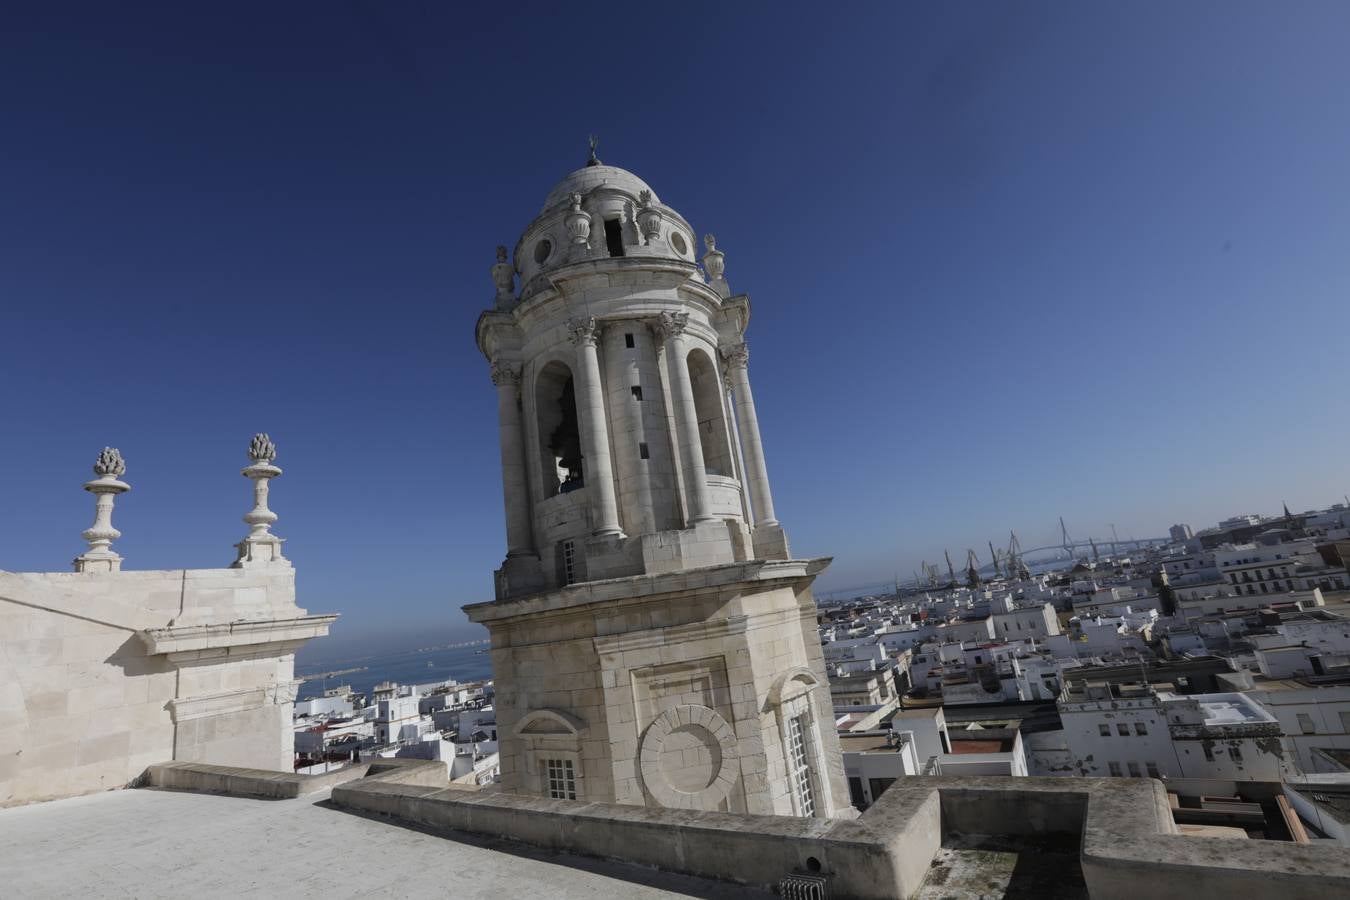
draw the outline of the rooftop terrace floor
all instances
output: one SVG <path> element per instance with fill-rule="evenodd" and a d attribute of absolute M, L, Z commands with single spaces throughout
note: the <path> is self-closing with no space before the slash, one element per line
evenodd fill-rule
<path fill-rule="evenodd" d="M 25 898 L 70 897 L 269 897 L 310 898 L 455 896 L 460 897 L 641 898 L 766 896 L 743 888 L 633 866 L 569 856 L 496 840 L 451 838 L 345 812 L 326 805 L 327 791 L 294 800 L 265 800 L 149 789 L 114 791 L 0 811 L 0 895 Z"/>

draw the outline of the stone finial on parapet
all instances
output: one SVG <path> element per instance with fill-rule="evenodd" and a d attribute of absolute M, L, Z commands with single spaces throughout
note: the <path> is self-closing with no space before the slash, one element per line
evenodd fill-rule
<path fill-rule="evenodd" d="M 729 285 L 724 276 L 725 268 L 724 253 L 716 249 L 716 240 L 714 235 L 706 233 L 704 240 L 707 251 L 702 261 L 709 280 L 710 287 L 724 299 L 731 296 Z"/>
<path fill-rule="evenodd" d="M 237 546 L 238 557 L 231 567 L 240 568 L 273 564 L 290 565 L 282 554 L 283 539 L 270 533 L 270 527 L 279 517 L 268 508 L 269 480 L 282 474 L 282 469 L 273 464 L 276 454 L 275 445 L 267 434 L 259 433 L 253 437 L 249 450 L 251 465 L 241 470 L 241 474 L 253 481 L 254 506 L 243 518 L 252 530 Z"/>
<path fill-rule="evenodd" d="M 508 250 L 506 246 L 500 244 L 496 249 L 496 261 L 491 268 L 491 274 L 496 290 L 495 300 L 498 308 L 511 305 L 515 298 L 514 280 L 515 276 L 514 267 L 508 260 Z"/>
<path fill-rule="evenodd" d="M 82 532 L 82 537 L 89 542 L 88 550 L 74 560 L 75 572 L 119 572 L 122 558 L 111 549 L 111 542 L 122 535 L 111 522 L 115 496 L 131 489 L 129 485 L 119 480 L 126 470 L 125 463 L 119 450 L 105 446 L 92 467 L 97 479 L 86 482 L 83 488 L 96 496 L 95 520 L 89 529 Z"/>

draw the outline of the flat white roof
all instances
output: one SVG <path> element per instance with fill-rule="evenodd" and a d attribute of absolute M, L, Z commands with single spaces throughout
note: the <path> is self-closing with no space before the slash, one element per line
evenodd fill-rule
<path fill-rule="evenodd" d="M 128 789 L 0 810 L 0 879 L 5 897 L 88 896 L 154 898 L 286 897 L 291 898 L 424 897 L 504 898 L 642 898 L 767 896 L 738 887 L 639 867 L 574 857 L 498 840 L 446 837 L 325 806 L 327 791 L 293 800 L 265 800 L 147 789 Z"/>

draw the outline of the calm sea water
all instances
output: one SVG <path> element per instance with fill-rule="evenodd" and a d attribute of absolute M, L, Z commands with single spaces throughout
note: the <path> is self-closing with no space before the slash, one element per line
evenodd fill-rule
<path fill-rule="evenodd" d="M 474 646 L 393 652 L 339 662 L 329 662 L 319 665 L 296 665 L 296 676 L 303 677 L 330 671 L 365 666 L 365 670 L 312 681 L 305 681 L 299 689 L 298 699 L 307 699 L 323 695 L 325 688 L 348 684 L 356 692 L 368 692 L 377 684 L 384 681 L 392 681 L 402 684 L 415 684 L 453 679 L 463 682 L 492 678 L 491 659 L 485 643 Z"/>

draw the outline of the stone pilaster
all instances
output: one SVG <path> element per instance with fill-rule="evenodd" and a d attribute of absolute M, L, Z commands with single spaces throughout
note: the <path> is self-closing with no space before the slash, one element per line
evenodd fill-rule
<path fill-rule="evenodd" d="M 753 397 L 748 376 L 748 346 L 742 342 L 723 348 L 722 353 L 728 367 L 735 400 L 739 432 L 743 443 L 747 478 L 749 483 L 756 526 L 777 524 Z"/>
<path fill-rule="evenodd" d="M 597 345 L 598 327 L 594 317 L 569 319 L 568 326 L 572 341 L 577 348 L 576 399 L 584 459 L 583 472 L 592 514 L 592 533 L 596 536 L 623 536 L 619 522 L 617 502 L 609 444 Z"/>
<path fill-rule="evenodd" d="M 665 346 L 666 362 L 671 380 L 671 392 L 677 428 L 677 442 L 684 479 L 690 523 L 716 521 L 716 516 L 712 515 L 705 467 L 699 435 L 697 413 L 687 359 L 688 350 L 684 336 L 688 321 L 688 313 L 665 313 L 661 315 L 656 327 Z"/>
<path fill-rule="evenodd" d="M 499 435 L 508 552 L 507 557 L 533 555 L 529 493 L 526 482 L 525 453 L 519 394 L 521 367 L 515 363 L 497 359 L 492 362 L 491 376 L 498 393 Z"/>

